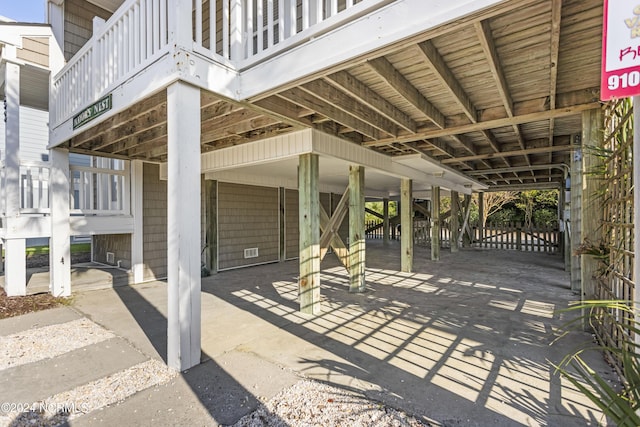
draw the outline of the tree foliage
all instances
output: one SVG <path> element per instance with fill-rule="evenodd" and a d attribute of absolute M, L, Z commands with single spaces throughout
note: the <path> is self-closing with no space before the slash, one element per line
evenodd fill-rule
<path fill-rule="evenodd" d="M 518 196 L 518 192 L 512 191 L 505 191 L 501 192 L 490 192 L 484 194 L 484 210 L 482 218 L 480 218 L 483 226 L 486 226 L 487 219 L 494 214 L 500 211 L 507 204 L 516 200 Z"/>

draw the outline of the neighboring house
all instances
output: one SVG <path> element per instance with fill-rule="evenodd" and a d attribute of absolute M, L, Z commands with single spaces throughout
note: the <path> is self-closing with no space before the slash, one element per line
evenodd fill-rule
<path fill-rule="evenodd" d="M 200 361 L 200 261 L 215 271 L 295 258 L 300 264 L 300 308 L 314 314 L 320 307 L 320 259 L 331 246 L 349 270 L 350 291 L 359 292 L 365 288 L 364 197 L 401 201 L 401 269 L 412 271 L 412 198 L 430 199 L 435 212 L 441 190 L 455 196 L 490 189 L 561 187 L 577 134 L 599 119 L 582 112 L 598 111 L 599 60 L 602 32 L 602 1 L 578 2 L 463 0 L 277 0 L 48 0 L 48 18 L 68 64 L 52 78 L 50 111 L 51 289 L 55 295 L 70 295 L 69 238 L 79 227 L 90 228 L 96 250 L 131 265 L 134 283 L 166 276 L 168 284 L 168 364 L 185 369 Z M 92 164 L 92 170 L 69 167 L 73 153 L 117 158 L 120 163 Z"/>
<path fill-rule="evenodd" d="M 5 253 L 4 263 L 6 291 L 9 295 L 24 294 L 26 281 L 26 267 L 25 254 L 26 240 L 30 238 L 45 238 L 50 235 L 48 178 L 49 174 L 49 152 L 47 148 L 49 136 L 49 85 L 51 74 L 59 71 L 64 64 L 62 53 L 53 37 L 51 26 L 43 24 L 24 24 L 3 20 L 0 23 L 0 93 L 2 117 L 0 124 L 0 160 L 1 164 L 0 203 L 1 228 L 0 235 Z"/>
<path fill-rule="evenodd" d="M 25 250 L 29 242 L 47 243 L 51 234 L 49 186 L 50 163 L 48 146 L 49 140 L 49 87 L 52 74 L 58 73 L 64 64 L 63 55 L 49 25 L 18 23 L 4 19 L 0 24 L 0 91 L 2 119 L 0 123 L 0 159 L 1 165 L 0 200 L 0 237 L 5 253 L 4 259 L 5 289 L 9 295 L 25 295 L 27 278 Z M 128 191 L 123 188 L 129 181 L 122 161 L 89 156 L 84 154 L 71 154 L 69 161 L 73 183 L 71 209 L 76 217 L 71 236 L 92 235 L 97 242 L 101 241 L 100 233 L 111 229 L 111 215 L 121 213 L 123 208 L 121 200 Z M 106 253 L 97 244 L 94 255 L 97 260 L 106 261 Z M 88 215 L 92 217 L 91 223 L 84 218 Z M 128 267 L 128 263 L 120 261 L 120 265 Z M 113 200 L 121 202 L 114 205 Z"/>

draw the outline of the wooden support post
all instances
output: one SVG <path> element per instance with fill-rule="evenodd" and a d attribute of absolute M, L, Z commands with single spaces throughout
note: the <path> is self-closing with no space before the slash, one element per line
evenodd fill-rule
<path fill-rule="evenodd" d="M 401 179 L 401 207 L 400 211 L 401 241 L 401 271 L 406 272 L 412 272 L 413 264 L 413 215 L 412 184 L 412 180 L 408 179 Z"/>
<path fill-rule="evenodd" d="M 285 199 L 286 195 L 286 191 L 284 187 L 279 187 L 279 261 L 282 262 L 286 259 L 286 230 L 285 232 L 286 224 L 286 201 Z"/>
<path fill-rule="evenodd" d="M 70 181 L 69 158 L 68 150 L 56 148 L 50 151 L 51 168 L 49 182 L 51 194 L 50 202 L 51 220 L 50 259 L 50 289 L 53 296 L 71 296 L 71 278 L 70 223 Z"/>
<path fill-rule="evenodd" d="M 133 218 L 133 230 L 131 238 L 131 260 L 132 280 L 134 284 L 143 282 L 144 278 L 144 253 L 143 244 L 144 240 L 143 229 L 143 162 L 139 160 L 131 160 L 131 214 Z"/>
<path fill-rule="evenodd" d="M 480 247 L 483 247 L 484 243 L 484 224 L 483 220 L 484 216 L 484 192 L 480 192 L 478 195 L 478 208 L 479 212 L 478 225 L 478 238 L 480 243 Z"/>
<path fill-rule="evenodd" d="M 587 240 L 598 247 L 602 240 L 602 225 L 603 217 L 602 200 L 599 194 L 600 184 L 600 179 L 594 172 L 602 168 L 602 161 L 594 149 L 584 149 L 582 159 L 583 167 L 582 196 L 582 220 L 581 225 L 583 242 Z M 602 147 L 604 134 L 603 112 L 600 108 L 583 112 L 582 116 L 583 130 L 583 147 Z M 597 275 L 601 266 L 595 257 L 582 254 L 581 259 L 582 300 L 591 300 L 596 297 Z"/>
<path fill-rule="evenodd" d="M 436 261 L 440 260 L 440 190 L 440 186 L 432 186 L 431 195 L 431 243 L 431 260 Z"/>
<path fill-rule="evenodd" d="M 167 88 L 167 126 L 168 136 L 167 189 L 168 193 L 167 204 L 168 272 L 167 276 L 168 300 L 168 327 L 167 360 L 170 367 L 182 371 L 200 363 L 201 347 L 201 226 L 200 121 L 200 90 L 183 82 L 178 81 Z"/>
<path fill-rule="evenodd" d="M 450 251 L 454 253 L 459 251 L 458 241 L 459 233 L 459 195 L 457 191 L 451 191 L 451 206 L 450 229 Z"/>
<path fill-rule="evenodd" d="M 11 235 L 16 228 L 12 221 L 20 217 L 20 66 L 10 62 L 5 62 L 5 69 L 4 82 L 5 101 L 6 105 L 5 144 L 4 173 L 4 196 L 5 222 L 4 227 L 6 232 L 5 255 L 4 261 L 5 265 L 5 290 L 8 296 L 26 295 L 26 246 L 24 238 L 15 239 Z"/>
<path fill-rule="evenodd" d="M 464 211 L 465 213 L 464 226 L 461 232 L 463 237 L 463 247 L 470 247 L 472 242 L 472 229 L 470 224 L 471 194 L 464 194 Z"/>
<path fill-rule="evenodd" d="M 205 248 L 204 253 L 205 257 L 205 265 L 211 274 L 217 273 L 218 263 L 218 243 L 217 220 L 217 181 L 204 179 L 205 210 Z"/>
<path fill-rule="evenodd" d="M 366 288 L 365 273 L 366 247 L 365 225 L 364 221 L 365 213 L 364 180 L 364 167 L 356 165 L 350 165 L 349 170 L 349 252 L 350 292 L 364 292 Z"/>
<path fill-rule="evenodd" d="M 309 314 L 317 314 L 321 312 L 320 301 L 320 249 L 319 192 L 318 188 L 319 174 L 319 160 L 317 154 L 304 154 L 299 157 L 298 187 L 299 191 L 299 246 L 300 254 L 299 259 L 300 267 L 299 281 L 300 311 Z"/>
<path fill-rule="evenodd" d="M 383 198 L 383 243 L 385 244 L 389 243 L 390 238 L 390 234 L 389 207 L 389 199 L 385 198 L 384 200 Z"/>
<path fill-rule="evenodd" d="M 582 183 L 583 176 L 582 161 L 583 150 L 580 148 L 573 151 L 571 163 L 571 185 L 570 218 L 569 227 L 570 225 L 571 281 L 571 290 L 578 294 L 581 289 L 581 268 L 580 255 L 576 255 L 577 248 L 582 243 L 582 204 L 583 200 Z"/>

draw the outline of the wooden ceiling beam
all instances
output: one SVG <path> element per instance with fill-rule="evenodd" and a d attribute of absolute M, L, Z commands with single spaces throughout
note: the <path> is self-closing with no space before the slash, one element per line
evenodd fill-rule
<path fill-rule="evenodd" d="M 421 112 L 424 116 L 435 124 L 438 128 L 443 129 L 445 126 L 445 116 L 432 104 L 399 72 L 392 65 L 386 58 L 380 57 L 366 62 L 370 67 L 399 94 Z"/>
<path fill-rule="evenodd" d="M 301 85 L 302 89 L 307 91 L 333 106 L 380 130 L 390 136 L 396 136 L 398 132 L 397 125 L 393 122 L 381 114 L 360 102 L 356 98 L 351 97 L 341 90 L 323 80 L 317 80 Z"/>
<path fill-rule="evenodd" d="M 294 103 L 303 107 L 310 108 L 342 125 L 355 130 L 360 133 L 375 140 L 380 139 L 381 135 L 378 129 L 329 104 L 310 93 L 301 89 L 295 88 L 283 91 L 278 95 Z"/>
<path fill-rule="evenodd" d="M 572 150 L 579 147 L 574 144 L 570 144 L 566 145 L 561 145 L 550 147 L 534 147 L 523 150 L 516 150 L 500 153 L 501 156 L 510 157 L 551 152 L 566 151 Z M 466 161 L 495 158 L 497 153 L 486 153 L 467 156 L 463 156 L 450 159 L 445 159 L 440 162 L 444 164 L 453 163 L 462 161 Z"/>
<path fill-rule="evenodd" d="M 338 86 L 357 99 L 406 130 L 413 133 L 417 131 L 417 123 L 407 115 L 374 91 L 346 71 L 341 71 L 325 77 L 331 83 Z"/>
<path fill-rule="evenodd" d="M 143 114 L 121 124 L 113 127 L 101 134 L 99 139 L 88 143 L 82 144 L 82 148 L 93 151 L 99 151 L 104 150 L 110 146 L 119 143 L 120 141 L 127 140 L 133 136 L 143 133 L 161 123 L 166 121 L 166 103 L 163 103 Z"/>
<path fill-rule="evenodd" d="M 70 148 L 78 147 L 95 138 L 95 136 L 109 131 L 115 126 L 127 122 L 140 116 L 143 116 L 153 109 L 157 109 L 160 104 L 166 105 L 166 91 L 162 91 L 133 105 L 125 110 L 102 122 L 78 134 L 70 139 Z"/>
<path fill-rule="evenodd" d="M 262 117 L 262 113 L 244 108 L 242 109 L 236 110 L 228 114 L 205 121 L 201 121 L 201 133 L 204 134 L 215 131 L 219 129 L 227 129 L 233 126 L 234 124 L 259 117 Z"/>
<path fill-rule="evenodd" d="M 550 68 L 549 109 L 556 109 L 556 98 L 557 86 L 558 66 L 559 56 L 560 36 L 561 22 L 562 0 L 552 0 L 550 43 Z M 549 125 L 549 146 L 553 145 L 553 141 L 555 129 L 555 120 L 552 118 Z M 549 162 L 553 161 L 551 152 L 549 155 Z"/>
<path fill-rule="evenodd" d="M 274 118 L 267 116 L 261 116 L 253 118 L 244 121 L 238 122 L 226 127 L 217 128 L 201 135 L 201 140 L 203 144 L 211 144 L 212 142 L 232 136 L 241 136 L 246 133 L 270 126 L 281 122 Z"/>
<path fill-rule="evenodd" d="M 514 117 L 514 104 L 501 62 L 494 42 L 491 29 L 488 20 L 485 20 L 474 23 L 477 36 L 495 80 L 497 89 L 508 117 Z M 521 149 L 525 149 L 524 139 L 520 131 L 518 124 L 513 124 L 512 127 L 517 140 Z M 529 157 L 525 155 L 525 160 L 527 164 L 531 164 Z"/>
<path fill-rule="evenodd" d="M 273 96 L 271 97 L 262 99 L 252 104 L 268 112 L 272 115 L 276 115 L 280 117 L 285 121 L 302 128 L 309 127 L 313 127 L 314 123 L 309 117 L 312 114 L 306 114 L 309 110 L 292 103 L 287 100 L 277 96 Z"/>
<path fill-rule="evenodd" d="M 462 109 L 472 123 L 478 122 L 477 116 L 477 112 L 471 100 L 459 82 L 454 76 L 450 69 L 431 41 L 430 40 L 418 44 L 418 50 L 429 64 L 439 79 Z"/>
<path fill-rule="evenodd" d="M 167 122 L 162 122 L 156 126 L 148 129 L 143 132 L 133 135 L 129 138 L 119 141 L 109 147 L 109 152 L 116 154 L 120 154 L 148 141 L 152 141 L 162 137 L 166 137 L 167 133 Z"/>
<path fill-rule="evenodd" d="M 555 118 L 572 116 L 587 110 L 600 108 L 600 102 L 588 102 L 590 103 L 575 105 L 570 107 L 558 108 L 554 110 L 548 110 L 519 115 L 512 117 L 506 117 L 450 127 L 445 129 L 429 129 L 421 130 L 414 135 L 401 135 L 392 139 L 383 139 L 376 141 L 365 142 L 363 146 L 377 146 L 389 144 L 395 142 L 409 142 L 452 135 L 474 132 L 495 128 L 510 126 L 517 124 L 547 120 L 553 117 Z"/>

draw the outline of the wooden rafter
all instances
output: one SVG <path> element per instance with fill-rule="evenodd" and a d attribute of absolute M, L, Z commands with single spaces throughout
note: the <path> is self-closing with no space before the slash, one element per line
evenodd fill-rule
<path fill-rule="evenodd" d="M 398 93 L 422 113 L 428 119 L 434 123 L 438 128 L 443 129 L 445 126 L 445 116 L 432 104 L 399 72 L 392 65 L 386 58 L 381 57 L 366 62 L 372 69 Z"/>
<path fill-rule="evenodd" d="M 418 44 L 418 49 L 435 73 L 439 79 L 450 93 L 472 123 L 477 122 L 477 112 L 471 100 L 451 71 L 431 41 L 426 41 Z"/>
<path fill-rule="evenodd" d="M 502 100 L 506 112 L 509 118 L 514 117 L 514 104 L 505 75 L 493 38 L 490 25 L 487 19 L 474 24 L 479 42 L 483 49 L 487 61 L 496 82 L 496 86 Z M 518 124 L 512 124 L 513 131 L 520 146 L 523 150 L 526 147 Z M 530 165 L 530 159 L 525 155 L 526 162 Z"/>
<path fill-rule="evenodd" d="M 552 0 L 550 43 L 550 77 L 549 100 L 549 109 L 556 109 L 556 100 L 557 84 L 558 66 L 559 54 L 560 38 L 561 18 L 562 0 Z M 555 120 L 551 117 L 549 125 L 549 145 L 552 146 L 555 132 Z M 552 162 L 552 153 L 549 153 L 549 162 Z"/>
<path fill-rule="evenodd" d="M 365 103 L 379 113 L 406 130 L 413 133 L 417 132 L 417 123 L 406 114 L 394 106 L 389 102 L 367 86 L 345 71 L 341 71 L 327 76 L 327 80 L 340 87 L 354 97 Z"/>
<path fill-rule="evenodd" d="M 312 109 L 323 115 L 324 115 L 341 124 L 375 140 L 380 138 L 380 131 L 376 128 L 324 101 L 311 93 L 298 88 L 282 91 L 279 95 L 298 105 Z"/>
<path fill-rule="evenodd" d="M 323 80 L 319 79 L 308 83 L 301 86 L 303 90 L 306 90 L 329 104 L 343 111 L 344 113 L 349 114 L 391 136 L 397 135 L 397 125 L 376 111 L 365 105 Z"/>

